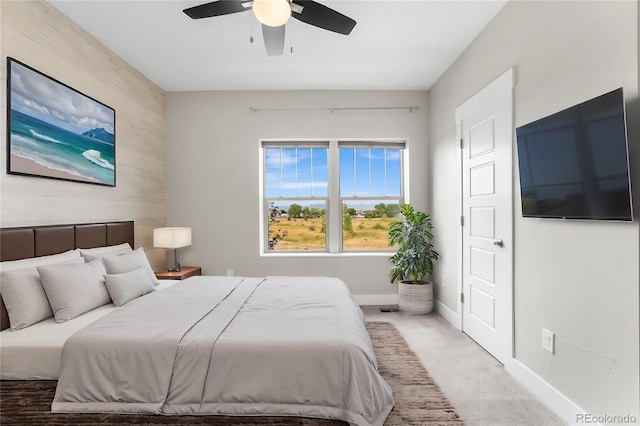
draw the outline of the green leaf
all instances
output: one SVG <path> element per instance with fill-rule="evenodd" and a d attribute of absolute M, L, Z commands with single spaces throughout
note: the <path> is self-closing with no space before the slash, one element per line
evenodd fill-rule
<path fill-rule="evenodd" d="M 393 266 L 390 272 L 390 281 L 393 283 L 397 281 L 409 281 L 418 282 L 423 280 L 427 275 L 431 275 L 433 271 L 433 262 L 437 260 L 440 255 L 433 249 L 432 240 L 434 235 L 430 232 L 433 228 L 430 216 L 423 212 L 417 212 L 409 203 L 401 206 L 400 210 L 403 217 L 402 221 L 394 222 L 389 229 L 389 245 L 398 247 L 397 252 L 389 259 Z"/>

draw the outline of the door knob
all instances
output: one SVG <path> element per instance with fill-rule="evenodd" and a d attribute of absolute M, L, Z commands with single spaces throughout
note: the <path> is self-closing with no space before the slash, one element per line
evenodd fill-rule
<path fill-rule="evenodd" d="M 504 243 L 502 239 L 498 239 L 496 240 L 489 240 L 485 242 L 488 244 L 489 244 L 497 246 L 502 248 L 503 246 L 504 248 Z"/>

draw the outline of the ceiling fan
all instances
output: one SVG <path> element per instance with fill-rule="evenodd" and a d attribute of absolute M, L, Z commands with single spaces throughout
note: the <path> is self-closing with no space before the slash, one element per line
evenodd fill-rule
<path fill-rule="evenodd" d="M 199 19 L 231 14 L 249 10 L 253 10 L 256 17 L 262 24 L 262 29 L 265 46 L 268 56 L 274 56 L 281 55 L 284 49 L 285 33 L 285 25 L 291 17 L 308 24 L 330 31 L 345 35 L 349 35 L 355 26 L 356 21 L 326 6 L 311 0 L 218 0 L 186 9 L 182 11 L 193 19 Z"/>

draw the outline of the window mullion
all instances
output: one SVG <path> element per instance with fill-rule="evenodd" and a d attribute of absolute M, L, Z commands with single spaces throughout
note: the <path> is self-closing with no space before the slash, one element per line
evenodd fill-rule
<path fill-rule="evenodd" d="M 282 192 L 283 176 L 283 148 L 281 148 L 279 149 L 280 157 L 280 179 L 279 192 L 279 196 L 282 197 L 283 196 Z"/>
<path fill-rule="evenodd" d="M 313 164 L 314 151 L 312 147 L 310 150 L 310 190 L 311 198 L 314 198 L 314 171 Z"/>
<path fill-rule="evenodd" d="M 369 148 L 368 151 L 368 196 L 372 196 L 372 182 L 371 163 L 371 148 Z"/>
<path fill-rule="evenodd" d="M 352 148 L 353 150 L 353 195 L 357 197 L 357 152 L 356 148 Z"/>
<path fill-rule="evenodd" d="M 384 148 L 383 153 L 383 173 L 384 183 L 383 188 L 385 198 L 388 194 L 387 189 L 387 150 L 388 149 Z"/>
<path fill-rule="evenodd" d="M 339 188 L 339 180 L 340 176 L 339 171 L 339 148 L 337 140 L 330 140 L 328 163 L 329 165 L 329 200 L 326 215 L 326 234 L 328 238 L 328 248 L 330 253 L 339 253 L 342 245 L 342 215 L 341 202 Z"/>

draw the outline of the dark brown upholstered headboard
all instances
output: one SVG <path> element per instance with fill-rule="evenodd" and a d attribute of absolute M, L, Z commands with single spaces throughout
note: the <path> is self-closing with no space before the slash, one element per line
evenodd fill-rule
<path fill-rule="evenodd" d="M 134 221 L 120 221 L 118 222 L 41 226 L 13 228 L 0 228 L 0 261 L 9 261 L 42 256 L 60 253 L 77 248 L 90 248 L 128 243 L 134 249 Z M 9 327 L 9 321 L 4 302 L 0 299 L 0 331 Z"/>

